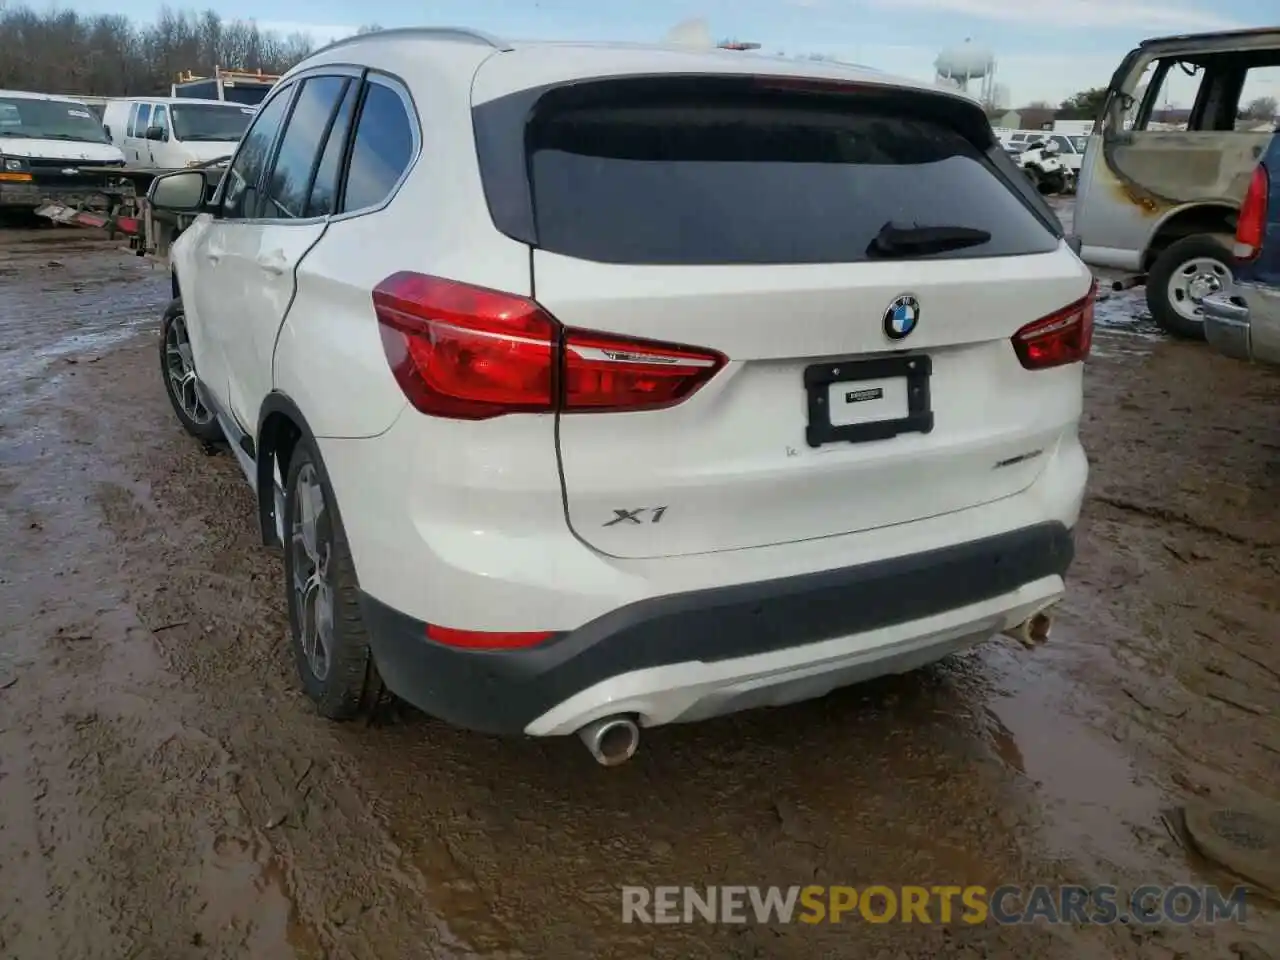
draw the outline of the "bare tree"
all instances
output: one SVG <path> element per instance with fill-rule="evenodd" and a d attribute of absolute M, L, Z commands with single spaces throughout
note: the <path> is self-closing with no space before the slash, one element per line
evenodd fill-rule
<path fill-rule="evenodd" d="M 209 76 L 215 67 L 281 73 L 306 56 L 315 46 L 306 34 L 283 36 L 259 29 L 253 22 L 225 20 L 213 9 L 201 13 L 179 12 L 163 7 L 153 23 L 139 25 L 120 15 L 82 15 L 70 10 L 35 11 L 30 7 L 0 0 L 0 88 L 21 89 L 52 93 L 113 96 L 165 93 L 180 71 Z"/>
<path fill-rule="evenodd" d="M 1268 121 L 1274 121 L 1278 114 L 1277 98 L 1270 96 L 1263 96 L 1254 99 L 1245 106 L 1241 113 L 1242 118 L 1251 120 Z"/>

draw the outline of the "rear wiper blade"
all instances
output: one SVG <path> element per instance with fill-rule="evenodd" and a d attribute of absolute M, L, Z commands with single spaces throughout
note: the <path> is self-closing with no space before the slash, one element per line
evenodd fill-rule
<path fill-rule="evenodd" d="M 891 221 L 886 223 L 868 246 L 867 255 L 871 257 L 902 257 L 942 252 L 980 245 L 991 240 L 990 231 L 962 226 L 949 225 L 897 227 Z"/>

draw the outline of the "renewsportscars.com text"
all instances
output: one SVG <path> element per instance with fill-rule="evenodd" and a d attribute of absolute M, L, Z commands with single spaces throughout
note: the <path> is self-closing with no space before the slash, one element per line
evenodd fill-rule
<path fill-rule="evenodd" d="M 700 922 L 742 924 L 866 922 L 870 923 L 1013 924 L 1042 923 L 1084 925 L 1117 923 L 1160 924 L 1244 922 L 1246 906 L 1244 886 L 1225 892 L 1211 886 L 1179 885 L 1169 886 L 1145 885 L 1126 892 L 1115 886 L 1041 885 L 1026 887 L 1007 885 L 989 889 L 981 886 L 810 886 L 781 887 L 727 886 L 701 888 L 670 886 L 622 888 L 622 922 L 669 924 Z"/>

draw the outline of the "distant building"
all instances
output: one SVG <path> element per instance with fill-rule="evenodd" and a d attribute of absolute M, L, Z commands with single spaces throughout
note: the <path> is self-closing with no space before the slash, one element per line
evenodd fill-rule
<path fill-rule="evenodd" d="M 1150 116 L 1150 121 L 1154 123 L 1185 127 L 1191 117 L 1191 110 L 1184 108 L 1165 108 L 1153 110 Z"/>

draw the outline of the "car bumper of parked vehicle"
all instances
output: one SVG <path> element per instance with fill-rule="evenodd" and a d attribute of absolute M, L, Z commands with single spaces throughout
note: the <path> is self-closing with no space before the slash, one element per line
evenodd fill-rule
<path fill-rule="evenodd" d="M 112 195 L 123 195 L 124 189 L 114 185 L 78 184 L 74 186 L 50 186 L 35 182 L 0 182 L 0 207 L 35 209 L 50 201 L 69 206 L 78 207 L 100 204 Z"/>
<path fill-rule="evenodd" d="M 1218 352 L 1235 359 L 1280 365 L 1280 288 L 1239 281 L 1230 290 L 1207 297 L 1202 303 L 1206 339 Z"/>
<path fill-rule="evenodd" d="M 1016 625 L 1060 599 L 1073 553 L 1072 534 L 1063 523 L 1049 522 L 965 543 L 829 571 L 654 597 L 624 606 L 530 649 L 492 651 L 454 648 L 427 639 L 426 625 L 365 594 L 362 605 L 378 666 L 389 689 L 425 711 L 455 725 L 493 733 L 567 734 L 598 718 L 621 713 L 635 715 L 644 726 L 700 719 L 749 708 L 809 699 L 854 682 L 917 668 Z"/>

